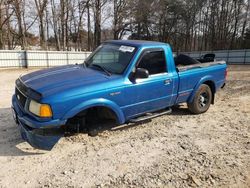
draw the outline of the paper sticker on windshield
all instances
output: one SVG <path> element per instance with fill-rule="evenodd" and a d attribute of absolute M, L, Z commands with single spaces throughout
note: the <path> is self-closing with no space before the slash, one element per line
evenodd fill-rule
<path fill-rule="evenodd" d="M 135 48 L 130 46 L 124 46 L 122 45 L 119 49 L 120 51 L 125 52 L 130 52 L 130 53 L 134 51 Z"/>

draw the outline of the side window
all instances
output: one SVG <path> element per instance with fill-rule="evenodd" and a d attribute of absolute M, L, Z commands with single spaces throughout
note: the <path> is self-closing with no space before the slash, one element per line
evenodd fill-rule
<path fill-rule="evenodd" d="M 165 56 L 164 51 L 152 51 L 144 54 L 137 67 L 138 68 L 143 68 L 149 71 L 149 74 L 152 75 L 161 73 L 165 73 L 167 69 L 166 64 Z"/>

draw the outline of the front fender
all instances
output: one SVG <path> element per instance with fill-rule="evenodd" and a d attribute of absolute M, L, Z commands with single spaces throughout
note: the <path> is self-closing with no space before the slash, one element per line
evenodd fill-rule
<path fill-rule="evenodd" d="M 63 119 L 68 119 L 73 117 L 79 113 L 89 108 L 94 107 L 101 106 L 106 107 L 112 110 L 116 115 L 119 122 L 117 123 L 122 124 L 125 122 L 125 118 L 123 113 L 119 106 L 115 103 L 112 101 L 103 98 L 99 98 L 97 99 L 93 99 L 86 101 L 83 102 L 76 106 L 66 113 L 63 117 Z"/>
<path fill-rule="evenodd" d="M 215 82 L 214 83 L 213 78 L 211 75 L 207 75 L 209 76 L 202 77 L 195 86 L 192 92 L 187 101 L 189 103 L 191 103 L 193 100 L 195 96 L 197 90 L 199 89 L 200 85 L 207 81 L 212 81 L 214 84 Z"/>

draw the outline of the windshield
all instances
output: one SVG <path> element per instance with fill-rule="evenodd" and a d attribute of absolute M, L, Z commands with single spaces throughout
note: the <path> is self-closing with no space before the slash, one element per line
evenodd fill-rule
<path fill-rule="evenodd" d="M 110 44 L 104 44 L 100 46 L 97 49 L 85 62 L 87 67 L 97 69 L 95 68 L 100 68 L 97 70 L 109 72 L 111 74 L 122 74 L 130 62 L 136 50 L 136 48 L 131 46 L 120 45 Z"/>

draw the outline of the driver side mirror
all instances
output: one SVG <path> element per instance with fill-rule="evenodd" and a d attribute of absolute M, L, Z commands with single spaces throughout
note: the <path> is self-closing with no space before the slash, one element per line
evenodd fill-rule
<path fill-rule="evenodd" d="M 140 79 L 147 78 L 149 77 L 149 73 L 148 70 L 147 70 L 143 68 L 137 68 L 134 75 L 135 80 L 137 78 L 142 78 Z"/>

